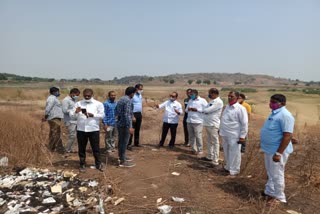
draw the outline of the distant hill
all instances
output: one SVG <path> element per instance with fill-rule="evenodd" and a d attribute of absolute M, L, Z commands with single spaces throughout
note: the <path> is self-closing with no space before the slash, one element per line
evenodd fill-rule
<path fill-rule="evenodd" d="M 52 82 L 56 80 L 52 78 L 46 78 L 32 77 L 22 76 L 13 74 L 5 73 L 0 73 L 0 80 L 5 81 L 15 81 L 32 82 L 30 81 L 39 82 Z"/>

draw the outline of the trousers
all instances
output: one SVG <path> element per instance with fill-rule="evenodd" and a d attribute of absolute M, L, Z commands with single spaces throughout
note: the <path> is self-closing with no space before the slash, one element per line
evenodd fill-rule
<path fill-rule="evenodd" d="M 61 119 L 59 118 L 53 118 L 55 119 L 48 120 L 49 128 L 50 128 L 49 137 L 49 147 L 50 151 L 55 151 L 55 150 L 59 152 L 64 152 L 64 147 L 62 143 L 61 134 Z"/>
<path fill-rule="evenodd" d="M 169 129 L 170 129 L 171 137 L 171 139 L 169 143 L 169 146 L 174 146 L 175 144 L 176 136 L 176 132 L 178 124 L 172 124 L 164 122 L 163 125 L 162 130 L 162 134 L 161 139 L 159 144 L 162 146 L 164 143 Z"/>
<path fill-rule="evenodd" d="M 193 152 L 203 152 L 202 132 L 203 128 L 203 124 L 201 123 L 187 123 L 188 130 L 189 136 L 189 143 L 191 147 Z"/>
<path fill-rule="evenodd" d="M 222 136 L 223 146 L 224 156 L 225 164 L 224 168 L 230 172 L 230 175 L 236 175 L 240 173 L 241 161 L 241 144 L 238 144 L 239 138 L 232 137 L 228 136 Z"/>
<path fill-rule="evenodd" d="M 92 150 L 95 161 L 95 164 L 97 168 L 99 167 L 101 163 L 100 158 L 100 146 L 99 148 L 100 133 L 99 131 L 87 132 L 81 131 L 77 131 L 78 147 L 78 151 L 80 162 L 80 166 L 86 165 L 86 148 L 88 140 L 89 140 Z"/>
<path fill-rule="evenodd" d="M 217 128 L 213 126 L 205 126 L 205 127 L 207 134 L 207 141 L 208 153 L 207 158 L 212 160 L 214 164 L 218 164 L 219 162 L 219 152 L 220 146 L 219 141 L 218 128 Z"/>
<path fill-rule="evenodd" d="M 71 123 L 69 122 L 64 125 L 67 127 L 68 133 L 68 139 L 66 147 L 66 151 L 68 152 L 72 151 L 73 146 L 76 139 L 76 130 L 77 124 L 75 123 Z"/>

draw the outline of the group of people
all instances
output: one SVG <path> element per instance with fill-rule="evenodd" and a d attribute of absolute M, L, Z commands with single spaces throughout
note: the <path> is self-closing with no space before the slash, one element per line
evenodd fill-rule
<path fill-rule="evenodd" d="M 76 137 L 78 142 L 78 153 L 80 161 L 80 171 L 84 172 L 86 168 L 86 147 L 89 139 L 95 161 L 96 169 L 103 171 L 103 165 L 100 159 L 100 150 L 99 146 L 100 136 L 100 121 L 102 121 L 105 132 L 105 152 L 107 153 L 115 151 L 115 137 L 118 132 L 118 151 L 120 167 L 131 167 L 135 166 L 132 159 L 126 156 L 126 150 L 132 150 L 133 146 L 140 147 L 140 131 L 142 119 L 142 100 L 143 84 L 137 84 L 136 86 L 126 88 L 125 95 L 117 101 L 115 91 L 108 92 L 108 98 L 103 104 L 93 98 L 93 89 L 84 89 L 83 94 L 83 99 L 79 101 L 80 90 L 76 88 L 71 89 L 70 94 L 61 102 L 56 98 L 60 95 L 59 89 L 54 87 L 50 88 L 50 95 L 47 100 L 44 121 L 48 121 L 50 127 L 49 142 L 49 150 L 60 152 L 73 152 L 73 147 Z M 224 106 L 223 102 L 219 95 L 219 89 L 211 88 L 208 92 L 209 101 L 199 96 L 197 89 L 187 89 L 186 93 L 187 97 L 184 101 L 184 110 L 178 100 L 178 92 L 171 92 L 168 100 L 156 106 L 156 108 L 164 109 L 161 139 L 157 147 L 163 147 L 169 129 L 171 134 L 168 148 L 172 150 L 175 146 L 177 129 L 179 122 L 179 117 L 183 115 L 184 145 L 191 148 L 192 152 L 205 161 L 211 162 L 213 166 L 219 165 L 219 158 L 220 148 L 219 135 L 222 140 L 224 159 L 223 171 L 230 177 L 235 177 L 240 173 L 241 159 L 241 153 L 245 152 L 245 147 L 248 136 L 248 125 L 251 113 L 251 106 L 245 102 L 246 96 L 236 91 L 229 91 L 228 96 L 228 104 Z M 284 168 L 290 154 L 293 150 L 291 142 L 294 124 L 294 118 L 286 108 L 286 97 L 280 93 L 271 96 L 269 106 L 272 112 L 261 129 L 261 148 L 265 155 L 265 166 L 268 176 L 268 180 L 264 193 L 270 199 L 268 203 L 286 202 L 284 191 Z M 61 136 L 61 123 L 63 119 L 68 131 L 68 142 L 65 149 L 62 143 Z M 202 136 L 203 126 L 207 134 L 207 156 L 203 155 L 203 147 Z"/>

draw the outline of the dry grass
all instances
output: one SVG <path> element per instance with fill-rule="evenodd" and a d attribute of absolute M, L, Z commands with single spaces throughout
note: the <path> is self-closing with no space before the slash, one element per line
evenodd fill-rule
<path fill-rule="evenodd" d="M 45 146 L 47 139 L 47 134 L 42 133 L 43 128 L 43 124 L 39 121 L 37 122 L 30 116 L 23 111 L 16 111 L 9 109 L 2 108 L 0 111 L 0 155 L 9 157 L 9 165 L 14 166 L 25 165 L 45 165 L 50 164 L 50 159 L 48 156 L 48 152 Z"/>

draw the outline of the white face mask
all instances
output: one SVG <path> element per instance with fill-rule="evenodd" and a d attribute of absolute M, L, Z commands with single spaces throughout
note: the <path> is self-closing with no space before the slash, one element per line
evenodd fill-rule
<path fill-rule="evenodd" d="M 143 90 L 138 90 L 138 93 L 141 94 L 143 93 Z"/>
<path fill-rule="evenodd" d="M 83 100 L 87 103 L 91 103 L 92 102 L 92 98 L 88 100 Z"/>

